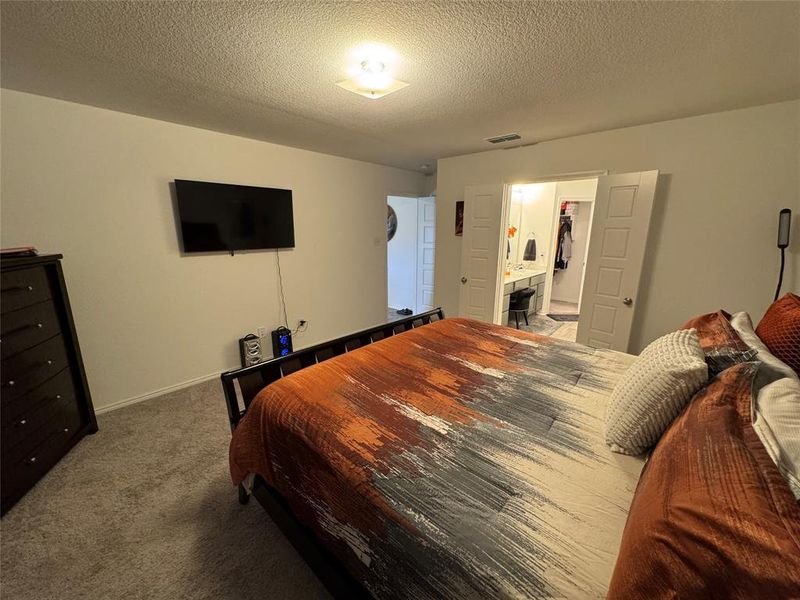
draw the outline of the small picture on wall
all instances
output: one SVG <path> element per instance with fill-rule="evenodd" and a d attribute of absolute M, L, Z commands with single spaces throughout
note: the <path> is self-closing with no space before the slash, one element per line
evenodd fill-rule
<path fill-rule="evenodd" d="M 463 236 L 463 230 L 464 208 L 464 201 L 456 201 L 455 222 L 455 236 Z"/>

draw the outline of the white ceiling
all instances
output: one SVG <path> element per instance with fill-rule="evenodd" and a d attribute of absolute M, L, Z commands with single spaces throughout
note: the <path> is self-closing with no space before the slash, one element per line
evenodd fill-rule
<path fill-rule="evenodd" d="M 1 6 L 2 86 L 166 120 L 374 162 L 415 169 L 438 158 L 494 148 L 482 138 L 517 131 L 527 143 L 631 125 L 791 99 L 800 97 L 800 3 L 634 2 L 335 2 L 307 1 L 243 2 L 3 2 Z M 334 85 L 345 77 L 348 49 L 367 40 L 394 46 L 403 59 L 397 76 L 412 85 L 380 100 L 367 100 Z"/>

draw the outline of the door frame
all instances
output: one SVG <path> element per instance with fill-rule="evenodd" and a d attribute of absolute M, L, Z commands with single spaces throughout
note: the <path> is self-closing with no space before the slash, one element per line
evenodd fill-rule
<path fill-rule="evenodd" d="M 399 193 L 397 194 L 386 194 L 385 203 L 389 207 L 389 198 L 410 198 L 417 201 L 416 220 L 415 224 L 417 228 L 417 238 L 414 242 L 414 300 L 413 307 L 409 307 L 417 314 L 417 303 L 419 287 L 419 283 L 417 280 L 417 272 L 419 264 L 419 258 L 418 254 L 419 246 L 419 198 L 433 198 L 436 202 L 436 196 L 420 196 L 419 194 Z M 384 311 L 388 308 L 407 308 L 402 306 L 389 306 L 389 240 L 386 240 L 386 253 L 383 261 L 386 266 L 386 304 Z M 434 295 L 436 292 L 436 280 L 434 276 Z M 436 250 L 436 242 L 434 239 L 434 253 Z M 384 236 L 386 234 L 384 224 Z"/>
<path fill-rule="evenodd" d="M 585 268 L 591 242 L 591 229 L 594 216 L 594 211 L 596 200 L 596 191 L 595 196 L 591 197 L 586 196 L 580 197 L 569 196 L 569 201 L 584 203 L 591 203 L 591 210 L 588 227 L 588 237 L 584 255 L 582 258 L 582 271 L 578 302 L 578 314 L 580 314 L 580 310 L 583 293 L 583 286 L 585 274 Z M 555 257 L 555 253 L 551 252 L 548 259 L 545 287 L 545 297 L 543 302 L 542 311 L 546 314 L 550 312 L 550 305 L 552 297 L 554 275 Z M 561 201 L 559 196 L 555 196 L 554 200 L 555 204 L 555 209 L 551 234 L 551 239 L 555 240 L 557 236 L 559 227 L 558 210 Z M 594 179 L 593 177 L 581 178 L 584 179 Z M 563 181 L 574 181 L 572 180 L 560 180 Z"/>
<path fill-rule="evenodd" d="M 500 246 L 496 268 L 496 276 L 495 295 L 493 319 L 493 324 L 502 325 L 501 321 L 503 302 L 504 281 L 506 244 L 509 219 L 509 210 L 513 185 L 517 184 L 504 183 L 502 191 L 500 234 L 501 233 L 499 242 Z M 501 235 L 505 232 L 506 236 Z"/>
<path fill-rule="evenodd" d="M 420 307 L 429 306 L 426 310 L 432 310 L 435 304 L 435 300 L 429 305 L 420 302 L 420 298 L 424 283 L 420 275 L 420 270 L 424 254 L 420 253 L 422 241 L 424 238 L 424 231 L 422 230 L 421 221 L 423 217 L 424 205 L 424 201 L 429 201 L 433 204 L 434 218 L 434 223 L 433 227 L 434 235 L 434 239 L 431 243 L 434 254 L 434 261 L 433 265 L 434 273 L 434 279 L 430 286 L 432 289 L 432 299 L 435 295 L 435 263 L 436 241 L 436 196 L 419 196 L 417 199 L 417 231 L 415 269 L 415 305 L 414 309 L 415 313 L 425 312 Z"/>
<path fill-rule="evenodd" d="M 502 234 L 508 227 L 508 212 L 512 189 L 515 186 L 544 183 L 554 183 L 590 179 L 596 179 L 609 174 L 608 169 L 565 173 L 527 179 L 517 179 L 509 183 L 504 183 L 503 200 L 501 218 L 501 245 L 503 240 Z M 549 311 L 552 292 L 553 271 L 555 262 L 555 254 L 550 251 L 545 276 L 545 288 L 546 292 L 541 311 L 545 314 Z M 495 324 L 500 324 L 500 318 L 502 311 L 502 292 L 504 287 L 503 278 L 499 275 L 504 272 L 502 259 L 498 267 L 498 296 L 495 303 Z M 555 239 L 558 227 L 557 210 L 560 199 L 556 196 L 553 203 L 551 239 Z M 592 212 L 590 216 L 589 231 L 590 237 L 596 199 L 596 192 L 594 197 L 575 197 L 576 201 L 592 201 Z M 583 258 L 584 263 L 578 304 L 580 308 L 583 292 L 586 260 L 588 256 L 589 244 L 587 244 L 586 253 Z"/>

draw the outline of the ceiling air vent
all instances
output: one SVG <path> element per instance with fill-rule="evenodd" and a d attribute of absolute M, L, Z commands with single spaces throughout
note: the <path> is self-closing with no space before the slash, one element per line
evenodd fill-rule
<path fill-rule="evenodd" d="M 506 134 L 488 138 L 486 138 L 486 141 L 495 144 L 518 140 L 522 137 L 517 133 L 509 133 L 511 134 Z"/>

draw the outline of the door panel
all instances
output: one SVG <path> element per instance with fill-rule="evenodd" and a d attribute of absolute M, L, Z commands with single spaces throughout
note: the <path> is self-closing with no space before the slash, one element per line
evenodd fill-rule
<path fill-rule="evenodd" d="M 577 332 L 577 342 L 594 347 L 628 351 L 632 323 L 637 304 L 637 297 L 642 266 L 649 228 L 658 171 L 603 176 L 599 178 L 582 294 L 581 312 Z"/>
<path fill-rule="evenodd" d="M 506 241 L 500 235 L 504 188 L 502 184 L 501 185 L 470 186 L 465 189 L 464 206 L 464 230 L 462 242 L 461 275 L 459 306 L 459 315 L 491 323 L 495 318 L 495 309 L 498 283 L 500 252 L 500 245 Z"/>
<path fill-rule="evenodd" d="M 435 238 L 435 197 L 419 198 L 418 205 L 417 250 L 417 266 L 416 313 L 423 312 L 433 308 L 434 286 Z"/>

